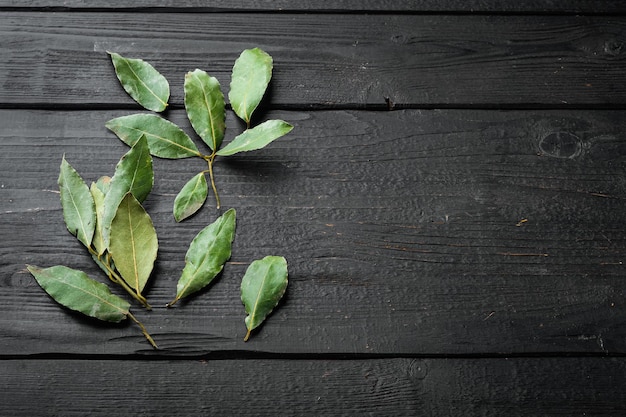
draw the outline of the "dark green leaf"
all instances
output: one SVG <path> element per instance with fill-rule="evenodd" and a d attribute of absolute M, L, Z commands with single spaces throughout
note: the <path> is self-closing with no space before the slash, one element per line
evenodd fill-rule
<path fill-rule="evenodd" d="M 195 131 L 212 150 L 216 151 L 220 146 L 224 136 L 225 126 L 225 103 L 223 94 L 220 89 L 220 85 L 217 79 L 209 76 L 206 72 L 196 69 L 195 71 L 187 73 L 185 77 L 184 88 L 185 95 L 184 102 L 188 117 Z"/>
<path fill-rule="evenodd" d="M 200 209 L 206 200 L 208 193 L 208 187 L 205 175 L 202 171 L 186 183 L 176 197 L 174 203 L 174 209 L 173 209 L 175 220 L 179 222 L 192 215 Z"/>
<path fill-rule="evenodd" d="M 116 167 L 114 175 L 110 182 L 110 187 L 105 196 L 101 227 L 102 234 L 104 242 L 108 248 L 109 242 L 110 225 L 120 203 L 126 194 L 130 191 L 140 203 L 145 199 L 151 190 L 154 180 L 152 161 L 147 144 L 146 138 L 143 134 L 129 151 L 121 158 Z"/>
<path fill-rule="evenodd" d="M 119 117 L 111 120 L 106 123 L 106 127 L 113 132 L 124 142 L 129 146 L 133 146 L 142 135 L 146 136 L 151 154 L 156 157 L 172 159 L 178 159 L 201 155 L 196 146 L 186 133 L 179 127 L 173 123 L 158 116 L 153 114 L 135 114 Z"/>
<path fill-rule="evenodd" d="M 266 90 L 272 75 L 273 61 L 270 55 L 258 48 L 244 50 L 236 61 L 233 68 L 229 94 L 229 99 L 232 107 L 236 114 L 249 125 L 252 114 L 260 102 Z"/>
<path fill-rule="evenodd" d="M 251 129 L 246 130 L 223 148 L 216 153 L 220 156 L 227 156 L 242 152 L 260 149 L 264 147 L 273 141 L 283 136 L 292 130 L 293 126 L 281 120 L 269 120 Z"/>
<path fill-rule="evenodd" d="M 87 248 L 91 245 L 96 224 L 96 213 L 94 201 L 87 186 L 80 175 L 77 172 L 63 157 L 58 180 L 64 219 L 68 230 L 80 240 Z"/>
<path fill-rule="evenodd" d="M 149 279 L 157 255 L 158 245 L 157 236 L 152 221 L 137 199 L 131 193 L 127 193 L 120 203 L 110 226 L 110 237 L 109 250 L 117 269 L 126 283 L 140 294 Z"/>
<path fill-rule="evenodd" d="M 130 304 L 124 300 L 110 293 L 107 286 L 90 278 L 83 272 L 63 266 L 55 266 L 44 269 L 33 266 L 26 266 L 40 286 L 56 301 L 60 304 L 71 309 L 101 320 L 112 322 L 120 322 L 128 316 Z"/>
<path fill-rule="evenodd" d="M 241 287 L 241 297 L 248 315 L 245 319 L 245 323 L 248 330 L 244 341 L 247 341 L 250 336 L 251 331 L 260 325 L 276 306 L 285 292 L 288 282 L 287 262 L 284 257 L 272 256 L 268 256 L 260 260 L 253 261 L 248 268 L 242 280 Z"/>
<path fill-rule="evenodd" d="M 236 223 L 236 214 L 234 209 L 228 209 L 221 217 L 198 233 L 190 245 L 185 258 L 185 266 L 177 285 L 177 294 L 174 300 L 167 305 L 171 306 L 180 299 L 197 291 L 209 284 L 221 271 L 225 262 L 231 257 L 231 249 Z"/>
<path fill-rule="evenodd" d="M 145 108 L 157 112 L 161 112 L 166 108 L 170 93 L 169 85 L 166 79 L 150 64 L 140 59 L 136 59 L 126 58 L 116 53 L 108 52 L 111 57 L 117 77 L 125 90 L 132 98 Z"/>

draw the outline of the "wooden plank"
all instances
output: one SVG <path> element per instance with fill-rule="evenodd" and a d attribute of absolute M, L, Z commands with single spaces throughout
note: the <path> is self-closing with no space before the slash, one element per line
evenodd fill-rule
<path fill-rule="evenodd" d="M 3 414 L 17 417 L 39 415 L 76 415 L 105 416 L 115 415 L 186 416 L 215 415 L 265 416 L 321 415 L 328 416 L 362 415 L 409 416 L 419 415 L 480 416 L 525 415 L 560 416 L 584 415 L 603 416 L 623 415 L 626 411 L 624 390 L 626 363 L 623 358 L 521 358 L 517 359 L 434 359 L 326 360 L 121 361 L 111 360 L 17 360 L 0 362 L 3 370 L 0 381 Z"/>
<path fill-rule="evenodd" d="M 347 107 L 385 108 L 389 105 L 420 108 L 445 107 L 535 107 L 622 106 L 626 101 L 626 73 L 622 59 L 626 17 L 571 16 L 392 15 L 314 14 L 195 14 L 131 13 L 15 13 L 0 14 L 0 52 L 4 58 L 0 63 L 0 107 L 54 107 L 137 107 L 119 86 L 105 50 L 112 50 L 153 63 L 171 81 L 173 106 L 181 106 L 183 74 L 199 66 L 211 73 L 227 88 L 233 61 L 243 49 L 258 46 L 273 54 L 276 65 L 269 103 L 276 108 Z"/>
<path fill-rule="evenodd" d="M 525 0 L 466 0 L 462 1 L 418 0 L 312 0 L 304 1 L 282 0 L 249 0 L 236 2 L 223 0 L 212 1 L 210 5 L 200 0 L 189 0 L 181 1 L 169 0 L 163 1 L 147 0 L 135 1 L 131 3 L 121 0 L 111 0 L 104 2 L 89 0 L 66 0 L 62 2 L 51 0 L 34 0 L 25 5 L 23 1 L 15 0 L 0 0 L 0 7 L 12 10 L 18 9 L 23 10 L 33 9 L 58 10 L 122 10 L 136 11 L 149 8 L 150 11 L 175 12 L 250 11 L 299 12 L 435 12 L 494 13 L 492 12 L 521 13 L 626 13 L 626 4 L 612 0 L 571 0 L 567 1 Z"/>
<path fill-rule="evenodd" d="M 201 160 L 155 160 L 156 185 L 146 204 L 160 237 L 160 253 L 155 276 L 147 294 L 155 308 L 150 314 L 134 308 L 166 354 L 179 354 L 231 350 L 303 353 L 308 352 L 399 354 L 525 352 L 626 352 L 623 263 L 626 253 L 624 160 L 626 156 L 626 124 L 620 111 L 546 111 L 407 110 L 390 112 L 332 111 L 263 113 L 259 118 L 282 118 L 295 124 L 293 133 L 263 150 L 219 162 L 215 168 L 224 207 L 238 210 L 238 227 L 231 262 L 211 289 L 168 311 L 163 306 L 172 299 L 187 246 L 196 233 L 219 214 L 211 206 L 183 224 L 175 224 L 171 212 L 174 196 L 186 181 L 204 167 Z M 0 117 L 0 236 L 0 345 L 2 354 L 73 353 L 152 353 L 136 327 L 93 324 L 61 309 L 43 293 L 23 267 L 25 263 L 47 266 L 63 263 L 102 278 L 84 250 L 64 228 L 57 191 L 58 168 L 63 154 L 88 181 L 113 172 L 115 164 L 127 148 L 103 127 L 108 119 L 128 113 L 123 111 L 59 112 L 3 109 Z M 239 297 L 239 284 L 248 262 L 269 254 L 285 255 L 290 264 L 290 286 L 284 303 L 249 343 L 244 343 L 243 309 Z M 173 111 L 167 116 L 191 133 L 183 112 Z M 227 139 L 241 128 L 229 115 Z"/>

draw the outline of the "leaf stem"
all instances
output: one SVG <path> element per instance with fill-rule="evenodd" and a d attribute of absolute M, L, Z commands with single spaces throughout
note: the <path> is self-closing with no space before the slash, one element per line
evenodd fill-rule
<path fill-rule="evenodd" d="M 129 311 L 128 316 L 128 317 L 137 324 L 140 328 L 143 334 L 152 346 L 156 349 L 158 349 L 158 347 L 155 342 L 154 340 L 148 332 L 144 325 L 131 313 Z"/>
<path fill-rule="evenodd" d="M 171 307 L 179 301 L 179 297 L 177 295 L 177 297 L 172 300 L 172 301 L 167 304 L 166 305 L 167 308 L 170 308 Z"/>
<path fill-rule="evenodd" d="M 219 195 L 216 188 L 213 170 L 213 163 L 215 159 L 216 155 L 216 151 L 212 151 L 214 152 L 212 154 L 208 156 L 204 156 L 204 159 L 207 161 L 208 165 L 208 170 L 210 178 L 211 185 L 216 199 L 216 208 L 219 209 L 221 205 Z"/>
<path fill-rule="evenodd" d="M 249 328 L 246 335 L 244 338 L 244 342 L 247 342 L 251 334 L 251 330 Z"/>
<path fill-rule="evenodd" d="M 110 280 L 115 283 L 123 287 L 125 291 L 142 304 L 146 309 L 151 310 L 152 308 L 145 297 L 140 294 L 130 287 L 117 273 L 110 265 L 110 258 L 108 252 L 104 257 L 98 253 L 91 247 L 89 247 L 88 250 L 93 255 L 104 265 L 107 270 L 107 274 Z"/>

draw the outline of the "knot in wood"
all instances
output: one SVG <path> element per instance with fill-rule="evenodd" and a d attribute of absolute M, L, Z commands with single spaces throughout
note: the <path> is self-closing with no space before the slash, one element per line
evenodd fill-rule
<path fill-rule="evenodd" d="M 539 147 L 542 154 L 558 158 L 568 159 L 572 159 L 576 157 L 580 154 L 582 147 L 580 139 L 574 134 L 566 132 L 553 132 L 543 137 L 539 143 Z"/>

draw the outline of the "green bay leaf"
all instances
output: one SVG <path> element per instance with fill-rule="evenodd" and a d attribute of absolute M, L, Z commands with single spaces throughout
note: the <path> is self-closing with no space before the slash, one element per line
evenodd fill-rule
<path fill-rule="evenodd" d="M 236 213 L 234 209 L 229 209 L 221 216 L 197 234 L 191 243 L 185 258 L 185 266 L 177 285 L 177 294 L 175 299 L 167 305 L 172 306 L 179 300 L 205 287 L 221 272 L 225 263 L 231 257 L 231 248 L 236 226 Z"/>
<path fill-rule="evenodd" d="M 248 341 L 252 330 L 259 326 L 277 305 L 285 292 L 288 282 L 287 260 L 283 257 L 275 256 L 268 256 L 260 260 L 253 261 L 248 268 L 242 280 L 241 287 L 241 298 L 248 316 L 244 319 L 248 331 L 243 341 Z"/>
<path fill-rule="evenodd" d="M 103 254 L 107 248 L 104 238 L 102 227 L 104 212 L 104 203 L 105 195 L 103 191 L 98 187 L 96 183 L 91 183 L 90 192 L 93 198 L 95 204 L 96 224 L 92 241 L 92 244 L 98 256 Z"/>
<path fill-rule="evenodd" d="M 110 56 L 115 69 L 116 75 L 124 89 L 135 101 L 145 108 L 156 112 L 160 112 L 166 109 L 170 93 L 169 84 L 165 77 L 158 72 L 152 65 L 140 59 L 126 58 L 116 53 L 108 52 Z"/>
<path fill-rule="evenodd" d="M 82 178 L 72 166 L 63 157 L 58 180 L 64 219 L 68 230 L 81 242 L 87 247 L 91 245 L 96 225 L 96 213 L 95 204 L 88 187 Z"/>
<path fill-rule="evenodd" d="M 179 222 L 187 218 L 197 212 L 202 207 L 208 195 L 208 186 L 205 175 L 202 171 L 196 175 L 186 183 L 176 197 L 174 203 L 173 213 L 176 221 Z"/>
<path fill-rule="evenodd" d="M 118 207 L 110 227 L 109 251 L 117 269 L 126 283 L 140 295 L 151 274 L 158 251 L 158 242 L 156 232 L 150 217 L 133 194 L 129 192 L 124 197 Z"/>
<path fill-rule="evenodd" d="M 184 103 L 188 117 L 195 131 L 210 148 L 215 151 L 219 149 L 223 139 L 225 130 L 225 102 L 223 94 L 220 89 L 220 85 L 217 79 L 208 75 L 205 71 L 197 69 L 195 71 L 186 73 L 184 84 Z"/>
<path fill-rule="evenodd" d="M 102 193 L 106 195 L 107 194 L 110 187 L 111 178 L 108 176 L 101 176 L 95 183 L 95 185 Z"/>
<path fill-rule="evenodd" d="M 175 124 L 154 114 L 147 114 L 141 113 L 116 118 L 108 121 L 105 126 L 114 133 L 125 143 L 132 147 L 140 137 L 145 135 L 148 142 L 150 152 L 153 156 L 170 159 L 178 159 L 201 155 L 196 146 L 186 133 L 179 127 Z"/>
<path fill-rule="evenodd" d="M 258 48 L 244 50 L 240 55 L 233 66 L 229 95 L 229 99 L 232 107 L 236 114 L 249 125 L 252 114 L 259 104 L 266 90 L 272 76 L 273 60 L 271 56 L 264 51 Z"/>
<path fill-rule="evenodd" d="M 269 120 L 245 131 L 236 137 L 227 145 L 218 151 L 216 155 L 223 156 L 227 156 L 242 152 L 260 149 L 266 146 L 273 141 L 289 133 L 294 128 L 290 124 L 281 120 Z"/>
<path fill-rule="evenodd" d="M 55 266 L 43 269 L 36 266 L 27 265 L 27 268 L 42 288 L 58 303 L 68 308 L 98 319 L 111 322 L 119 322 L 125 319 L 129 314 L 130 304 L 119 297 L 112 294 L 107 286 L 90 278 L 83 272 L 63 266 Z"/>
<path fill-rule="evenodd" d="M 115 173 L 109 184 L 108 190 L 105 195 L 101 226 L 101 232 L 105 246 L 108 247 L 110 240 L 110 226 L 120 203 L 127 193 L 132 193 L 139 202 L 143 202 L 148 195 L 152 188 L 154 180 L 152 157 L 150 155 L 145 135 L 141 135 L 141 137 L 134 143 L 132 147 L 120 160 L 116 166 Z"/>

